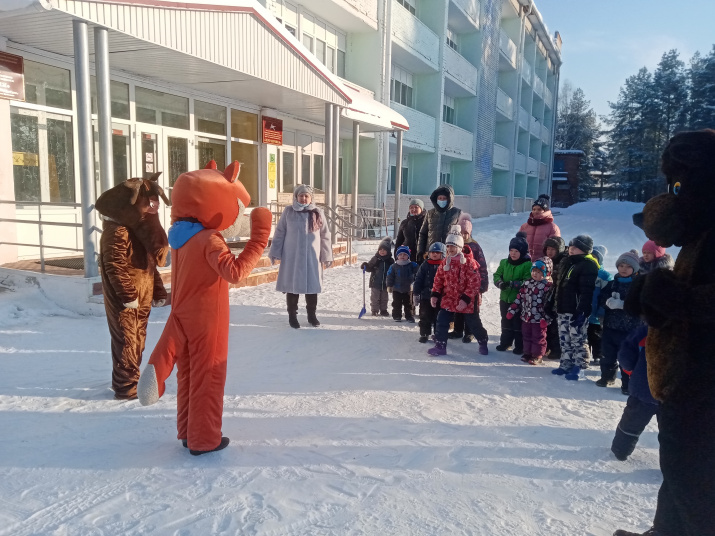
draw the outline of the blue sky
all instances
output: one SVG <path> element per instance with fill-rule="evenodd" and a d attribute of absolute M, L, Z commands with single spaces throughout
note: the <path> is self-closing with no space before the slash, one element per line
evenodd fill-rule
<path fill-rule="evenodd" d="M 569 80 L 574 88 L 581 87 L 597 114 L 602 115 L 610 112 L 607 102 L 616 102 L 620 88 L 627 78 L 645 66 L 652 72 L 666 51 L 677 48 L 681 58 L 688 66 L 691 57 L 697 50 L 705 56 L 715 43 L 715 0 L 534 0 L 552 36 L 558 30 L 563 40 L 561 81 Z"/>

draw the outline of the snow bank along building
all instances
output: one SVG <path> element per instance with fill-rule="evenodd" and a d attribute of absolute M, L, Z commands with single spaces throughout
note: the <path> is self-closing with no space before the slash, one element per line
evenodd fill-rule
<path fill-rule="evenodd" d="M 96 276 L 95 252 L 100 225 L 92 206 L 98 194 L 122 180 L 161 171 L 160 183 L 168 193 L 179 174 L 215 160 L 220 168 L 235 159 L 243 163 L 240 178 L 252 196 L 252 205 L 274 206 L 289 201 L 294 184 L 307 183 L 320 190 L 317 201 L 351 210 L 385 205 L 392 219 L 396 189 L 400 190 L 398 216 L 406 212 L 409 197 L 427 198 L 439 183 L 451 184 L 457 195 L 456 204 L 476 216 L 529 209 L 532 199 L 550 190 L 561 42 L 558 33 L 552 38 L 532 0 L 2 0 L 0 10 L 0 264 L 29 259 L 48 258 L 84 251 L 85 276 Z M 163 208 L 163 220 L 168 229 L 170 208 Z"/>

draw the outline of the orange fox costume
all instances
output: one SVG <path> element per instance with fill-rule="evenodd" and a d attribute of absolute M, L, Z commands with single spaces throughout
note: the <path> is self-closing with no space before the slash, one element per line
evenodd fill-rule
<path fill-rule="evenodd" d="M 250 197 L 242 183 L 237 180 L 240 164 L 234 161 L 223 173 L 216 170 L 215 162 L 210 162 L 206 169 L 185 173 L 177 178 L 172 194 L 172 229 L 181 221 L 195 228 L 176 250 L 172 244 L 171 304 L 172 310 L 163 332 L 139 380 L 138 395 L 143 406 L 157 401 L 164 393 L 166 381 L 176 363 L 178 384 L 177 401 L 177 436 L 193 451 L 211 451 L 223 442 L 221 432 L 224 390 L 227 366 L 229 317 L 228 284 L 244 280 L 256 265 L 267 244 L 271 228 L 272 214 L 264 207 L 255 208 L 251 214 L 251 237 L 243 252 L 237 257 L 232 254 L 220 232 L 235 224 L 250 201 Z M 172 230 L 168 234 L 172 243 Z"/>

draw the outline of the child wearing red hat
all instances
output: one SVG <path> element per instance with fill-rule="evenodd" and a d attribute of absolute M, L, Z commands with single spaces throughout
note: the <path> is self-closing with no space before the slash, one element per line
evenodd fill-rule
<path fill-rule="evenodd" d="M 642 252 L 643 256 L 639 259 L 640 268 L 639 273 L 643 275 L 652 271 L 658 268 L 663 268 L 672 270 L 674 266 L 674 261 L 671 255 L 666 252 L 666 248 L 658 245 L 653 240 L 649 240 L 642 246 Z"/>

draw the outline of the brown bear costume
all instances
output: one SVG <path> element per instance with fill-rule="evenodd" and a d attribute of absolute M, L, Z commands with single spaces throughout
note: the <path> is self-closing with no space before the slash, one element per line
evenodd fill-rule
<path fill-rule="evenodd" d="M 170 204 L 157 182 L 160 172 L 147 179 L 130 179 L 104 192 L 96 202 L 96 209 L 103 217 L 103 229 L 100 244 L 99 267 L 102 279 L 105 309 L 110 333 L 113 366 L 112 387 L 118 400 L 135 399 L 140 373 L 140 365 L 145 344 L 147 323 L 152 304 L 162 306 L 168 296 L 156 267 L 165 265 L 169 249 L 167 236 L 161 225 L 158 214 L 159 198 Z"/>
<path fill-rule="evenodd" d="M 653 198 L 645 206 L 643 212 L 634 216 L 634 224 L 643 228 L 647 236 L 661 246 L 682 246 L 673 271 L 658 269 L 642 277 L 632 286 L 625 304 L 626 310 L 644 316 L 649 326 L 646 347 L 649 385 L 653 396 L 662 402 L 659 420 L 660 463 L 663 476 L 653 527 L 644 534 L 662 536 L 715 536 L 715 362 L 715 218 L 712 213 L 715 196 L 715 129 L 679 133 L 671 139 L 663 154 L 662 168 L 668 182 L 668 192 Z M 619 530 L 616 536 L 628 536 L 636 533 Z"/>

